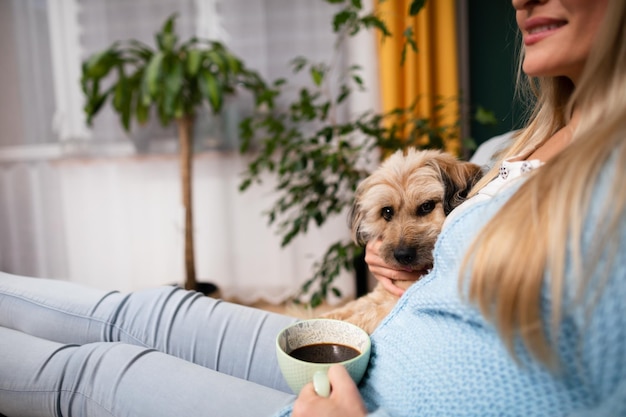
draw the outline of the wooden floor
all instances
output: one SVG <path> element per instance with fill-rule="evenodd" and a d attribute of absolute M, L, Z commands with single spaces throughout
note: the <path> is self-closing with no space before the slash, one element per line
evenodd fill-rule
<path fill-rule="evenodd" d="M 296 304 L 290 301 L 279 304 L 270 303 L 265 301 L 261 301 L 253 303 L 248 303 L 242 302 L 236 298 L 222 297 L 219 289 L 212 293 L 206 293 L 207 296 L 214 298 L 220 298 L 233 303 L 240 304 L 260 309 L 303 319 L 319 317 L 320 315 L 337 307 L 342 304 L 330 306 L 324 303 L 314 309 L 307 306 Z"/>
<path fill-rule="evenodd" d="M 312 318 L 317 317 L 330 310 L 338 306 L 329 306 L 324 304 L 314 309 L 308 308 L 304 306 L 291 303 L 283 303 L 279 305 L 269 303 L 267 302 L 262 301 L 251 304 L 244 304 L 252 307 L 261 309 L 299 318 Z M 228 300 L 236 303 L 237 303 L 237 300 Z"/>

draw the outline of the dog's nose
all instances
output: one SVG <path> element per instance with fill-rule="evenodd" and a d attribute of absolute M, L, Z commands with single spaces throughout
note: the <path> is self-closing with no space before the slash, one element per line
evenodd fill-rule
<path fill-rule="evenodd" d="M 415 261 L 416 257 L 416 248 L 412 247 L 400 247 L 395 249 L 393 253 L 395 258 L 400 264 L 405 265 L 410 265 Z"/>

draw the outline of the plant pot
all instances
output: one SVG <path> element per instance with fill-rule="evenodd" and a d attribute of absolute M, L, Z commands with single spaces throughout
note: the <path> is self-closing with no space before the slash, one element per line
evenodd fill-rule
<path fill-rule="evenodd" d="M 208 282 L 197 282 L 196 292 L 197 291 L 207 296 L 215 298 L 219 298 L 220 292 L 219 293 L 219 289 L 215 284 Z"/>

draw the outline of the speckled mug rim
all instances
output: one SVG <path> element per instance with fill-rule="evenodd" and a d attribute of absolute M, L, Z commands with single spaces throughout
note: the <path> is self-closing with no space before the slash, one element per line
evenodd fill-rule
<path fill-rule="evenodd" d="M 281 337 L 285 331 L 302 322 L 335 322 L 350 328 L 352 328 L 357 332 L 361 333 L 365 336 L 363 345 L 362 347 L 358 347 L 353 344 L 349 346 L 359 351 L 359 354 L 353 358 L 343 361 L 335 363 L 345 365 L 358 360 L 365 354 L 369 352 L 371 348 L 371 340 L 368 333 L 359 327 L 351 323 L 335 319 L 319 318 L 307 319 L 299 320 L 287 326 L 280 330 L 276 338 L 276 346 L 278 351 L 282 354 L 288 356 L 292 360 L 296 362 L 311 364 L 327 365 L 329 366 L 334 363 L 328 363 L 325 364 L 300 360 L 292 356 L 282 347 L 280 343 Z M 320 341 L 319 343 L 337 343 L 339 342 L 327 341 Z M 304 346 L 307 344 L 303 344 L 294 349 Z"/>

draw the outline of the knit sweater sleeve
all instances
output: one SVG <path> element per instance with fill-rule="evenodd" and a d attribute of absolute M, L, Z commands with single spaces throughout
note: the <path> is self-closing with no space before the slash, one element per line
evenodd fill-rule
<path fill-rule="evenodd" d="M 619 416 L 626 415 L 626 217 L 623 207 L 616 223 L 608 225 L 602 202 L 607 201 L 607 184 L 612 175 L 606 175 L 590 200 L 590 211 L 583 234 L 582 245 L 582 269 L 584 274 L 589 274 L 584 285 L 580 286 L 578 282 L 569 282 L 569 293 L 565 294 L 564 312 L 565 316 L 564 331 L 567 332 L 568 327 L 577 329 L 579 358 L 571 358 L 570 368 L 573 373 L 577 371 L 579 381 L 587 386 L 590 400 L 588 409 L 574 415 L 587 416 Z M 586 268 L 585 262 L 591 258 L 593 268 Z M 598 247 L 606 248 L 600 253 L 596 252 Z M 565 279 L 575 279 L 577 275 L 573 274 Z M 573 306 L 567 310 L 569 302 Z M 618 172 L 624 168 L 617 167 Z"/>
<path fill-rule="evenodd" d="M 590 401 L 589 408 L 574 415 L 585 416 L 626 416 L 626 303 L 626 249 L 626 226 L 622 226 L 620 251 L 611 262 L 611 266 L 601 265 L 596 272 L 605 278 L 608 269 L 608 279 L 603 281 L 599 279 L 591 282 L 599 287 L 597 293 L 594 288 L 587 289 L 589 299 L 596 297 L 589 306 L 590 310 L 578 312 L 575 318 L 580 334 L 580 359 L 569 364 L 572 369 L 579 369 L 579 380 L 588 387 Z"/>
<path fill-rule="evenodd" d="M 623 168 L 608 165 L 604 170 L 590 200 L 589 211 L 584 226 L 579 255 L 570 251 L 568 257 L 563 308 L 563 323 L 558 342 L 565 374 L 567 382 L 581 386 L 588 396 L 587 405 L 571 415 L 580 416 L 626 416 L 626 221 L 624 209 L 618 214 L 617 221 L 610 224 L 605 212 L 609 185 L 614 178 L 620 178 L 620 172 Z M 576 264 L 582 272 L 577 274 Z"/>

